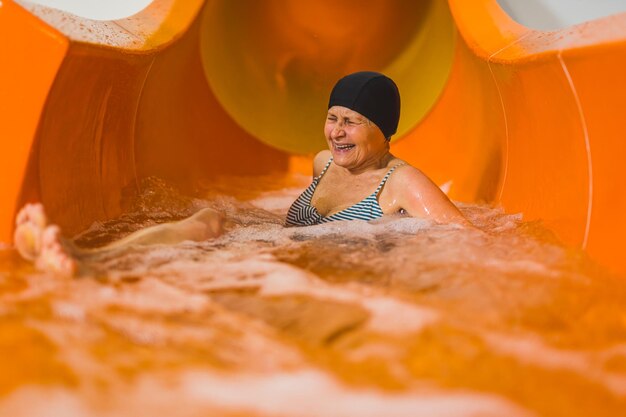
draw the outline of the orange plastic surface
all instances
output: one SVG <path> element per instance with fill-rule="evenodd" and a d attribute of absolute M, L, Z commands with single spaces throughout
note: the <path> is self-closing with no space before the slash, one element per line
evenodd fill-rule
<path fill-rule="evenodd" d="M 0 241 L 9 242 L 15 209 L 28 200 L 42 200 L 52 218 L 70 235 L 94 222 L 116 216 L 124 210 L 124 196 L 143 176 L 158 175 L 189 186 L 198 178 L 221 174 L 250 174 L 304 169 L 308 159 L 271 148 L 237 125 L 212 92 L 205 75 L 200 50 L 203 12 L 212 1 L 159 0 L 137 15 L 114 22 L 95 22 L 75 17 L 67 18 L 62 12 L 33 14 L 46 17 L 46 24 L 9 0 L 0 7 L 0 118 L 1 157 Z M 512 21 L 493 0 L 448 0 L 455 31 L 453 66 L 438 100 L 419 124 L 393 144 L 393 151 L 430 175 L 439 185 L 452 180 L 451 197 L 463 201 L 482 201 L 503 206 L 507 212 L 523 212 L 525 220 L 541 220 L 566 243 L 586 250 L 595 259 L 616 273 L 626 274 L 626 259 L 619 253 L 626 236 L 626 196 L 623 191 L 626 165 L 620 162 L 626 155 L 626 82 L 622 74 L 626 64 L 626 15 L 617 15 L 553 32 L 532 31 Z M 318 31 L 330 30 L 320 21 Z M 307 7 L 294 1 L 292 7 Z"/>
<path fill-rule="evenodd" d="M 460 36 L 455 63 L 447 87 L 428 118 L 395 146 L 395 152 L 421 168 L 441 184 L 452 180 L 451 197 L 466 201 L 484 201 L 502 205 L 509 212 L 522 212 L 525 220 L 541 220 L 566 243 L 584 249 L 597 261 L 622 275 L 626 273 L 626 260 L 619 256 L 626 234 L 626 199 L 622 191 L 625 175 L 624 166 L 618 162 L 626 155 L 623 135 L 626 130 L 626 81 L 619 75 L 626 64 L 626 13 L 556 31 L 546 32 L 527 29 L 511 20 L 493 0 L 477 2 L 450 0 L 449 4 Z"/>
<path fill-rule="evenodd" d="M 546 32 L 527 29 L 514 22 L 492 1 L 471 2 L 450 0 L 449 4 L 460 35 L 454 69 L 447 86 L 430 117 L 397 145 L 396 151 L 424 169 L 440 183 L 453 180 L 452 197 L 471 201 L 482 200 L 502 205 L 509 212 L 522 212 L 526 220 L 541 220 L 567 244 L 583 248 L 595 259 L 619 274 L 626 274 L 626 261 L 619 255 L 626 235 L 626 199 L 622 191 L 625 175 L 624 166 L 618 162 L 626 155 L 623 135 L 626 130 L 626 81 L 619 75 L 626 64 L 626 13 L 556 31 Z"/>
<path fill-rule="evenodd" d="M 48 94 L 68 47 L 68 40 L 30 14 L 10 1 L 3 1 L 0 10 L 0 145 L 0 241 L 9 242 L 12 231 L 16 205 L 23 195 L 34 199 L 38 199 L 38 188 L 35 180 L 37 167 L 31 166 L 27 169 L 29 154 L 36 151 L 35 134 Z"/>

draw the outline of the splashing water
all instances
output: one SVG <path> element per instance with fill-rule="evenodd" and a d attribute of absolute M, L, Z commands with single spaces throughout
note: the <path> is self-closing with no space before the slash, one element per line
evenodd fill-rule
<path fill-rule="evenodd" d="M 211 241 L 129 248 L 96 256 L 88 261 L 92 275 L 68 279 L 36 272 L 7 247 L 0 250 L 0 415 L 126 416 L 145 415 L 190 416 L 222 415 L 297 416 L 618 416 L 626 409 L 626 296 L 623 283 L 603 272 L 578 251 L 564 247 L 539 224 L 523 222 L 521 217 L 480 205 L 460 205 L 462 212 L 484 232 L 404 217 L 389 217 L 376 222 L 336 222 L 312 227 L 284 228 L 286 210 L 309 179 L 299 177 L 229 178 L 200 184 L 196 197 L 185 196 L 163 181 L 148 178 L 122 218 L 94 225 L 75 239 L 81 246 L 101 246 L 142 227 L 183 218 L 206 206 L 222 211 L 233 225 L 228 233 Z"/>

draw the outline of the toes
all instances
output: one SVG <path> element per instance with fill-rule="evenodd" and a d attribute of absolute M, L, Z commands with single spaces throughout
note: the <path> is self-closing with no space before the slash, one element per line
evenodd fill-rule
<path fill-rule="evenodd" d="M 77 270 L 77 265 L 76 261 L 67 256 L 64 252 L 55 250 L 54 251 L 44 252 L 36 261 L 34 266 L 43 271 L 53 272 L 65 276 L 74 276 Z"/>
<path fill-rule="evenodd" d="M 42 250 L 52 248 L 59 245 L 60 235 L 60 229 L 57 225 L 53 225 L 45 228 L 42 235 Z"/>
<path fill-rule="evenodd" d="M 18 213 L 16 217 L 16 224 L 17 226 L 28 223 L 32 223 L 35 227 L 45 228 L 47 224 L 47 218 L 42 204 L 38 203 L 31 204 L 29 203 L 24 206 Z"/>
<path fill-rule="evenodd" d="M 36 260 L 36 267 L 42 270 L 54 272 L 67 276 L 71 276 L 75 274 L 77 269 L 77 263 L 64 249 L 60 240 L 60 229 L 56 226 L 50 226 L 45 229 L 42 238 L 42 248 L 40 256 Z"/>
<path fill-rule="evenodd" d="M 27 204 L 19 211 L 16 217 L 16 225 L 20 225 L 27 222 L 29 217 L 28 212 L 28 208 L 31 204 Z"/>
<path fill-rule="evenodd" d="M 43 205 L 39 203 L 31 204 L 28 209 L 28 213 L 30 218 L 30 221 L 40 228 L 45 228 L 47 224 L 47 217 L 44 210 Z"/>
<path fill-rule="evenodd" d="M 41 247 L 42 239 L 41 235 L 42 233 L 41 229 L 34 227 L 28 223 L 17 226 L 14 235 L 14 245 L 22 257 L 31 261 L 35 260 L 41 251 Z"/>
<path fill-rule="evenodd" d="M 66 256 L 62 263 L 61 264 L 61 268 L 56 272 L 58 272 L 66 276 L 75 276 L 77 272 L 77 262 L 73 259 Z"/>

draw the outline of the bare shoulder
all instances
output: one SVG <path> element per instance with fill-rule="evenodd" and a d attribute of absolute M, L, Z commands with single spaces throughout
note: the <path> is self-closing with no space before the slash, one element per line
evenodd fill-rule
<path fill-rule="evenodd" d="M 439 187 L 425 174 L 420 170 L 408 164 L 399 166 L 393 176 L 391 187 L 400 190 L 411 190 L 417 188 L 423 191 L 434 189 L 440 191 Z"/>
<path fill-rule="evenodd" d="M 456 207 L 436 184 L 425 174 L 420 170 L 407 164 L 397 168 L 397 173 L 394 173 L 390 186 L 392 196 L 405 211 L 410 215 L 414 217 L 430 218 L 438 222 L 445 223 L 451 222 L 466 225 L 471 225 Z"/>
<path fill-rule="evenodd" d="M 316 177 L 320 174 L 331 157 L 331 153 L 330 150 L 322 150 L 314 157 L 313 164 L 313 176 Z"/>

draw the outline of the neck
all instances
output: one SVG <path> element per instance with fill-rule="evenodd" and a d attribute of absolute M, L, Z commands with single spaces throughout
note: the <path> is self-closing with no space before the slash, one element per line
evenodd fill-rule
<path fill-rule="evenodd" d="M 389 151 L 389 149 L 385 149 L 384 151 L 379 154 L 373 156 L 369 159 L 363 163 L 356 167 L 344 168 L 349 174 L 354 175 L 358 175 L 368 171 L 377 170 L 386 167 L 389 163 L 394 157 Z"/>

